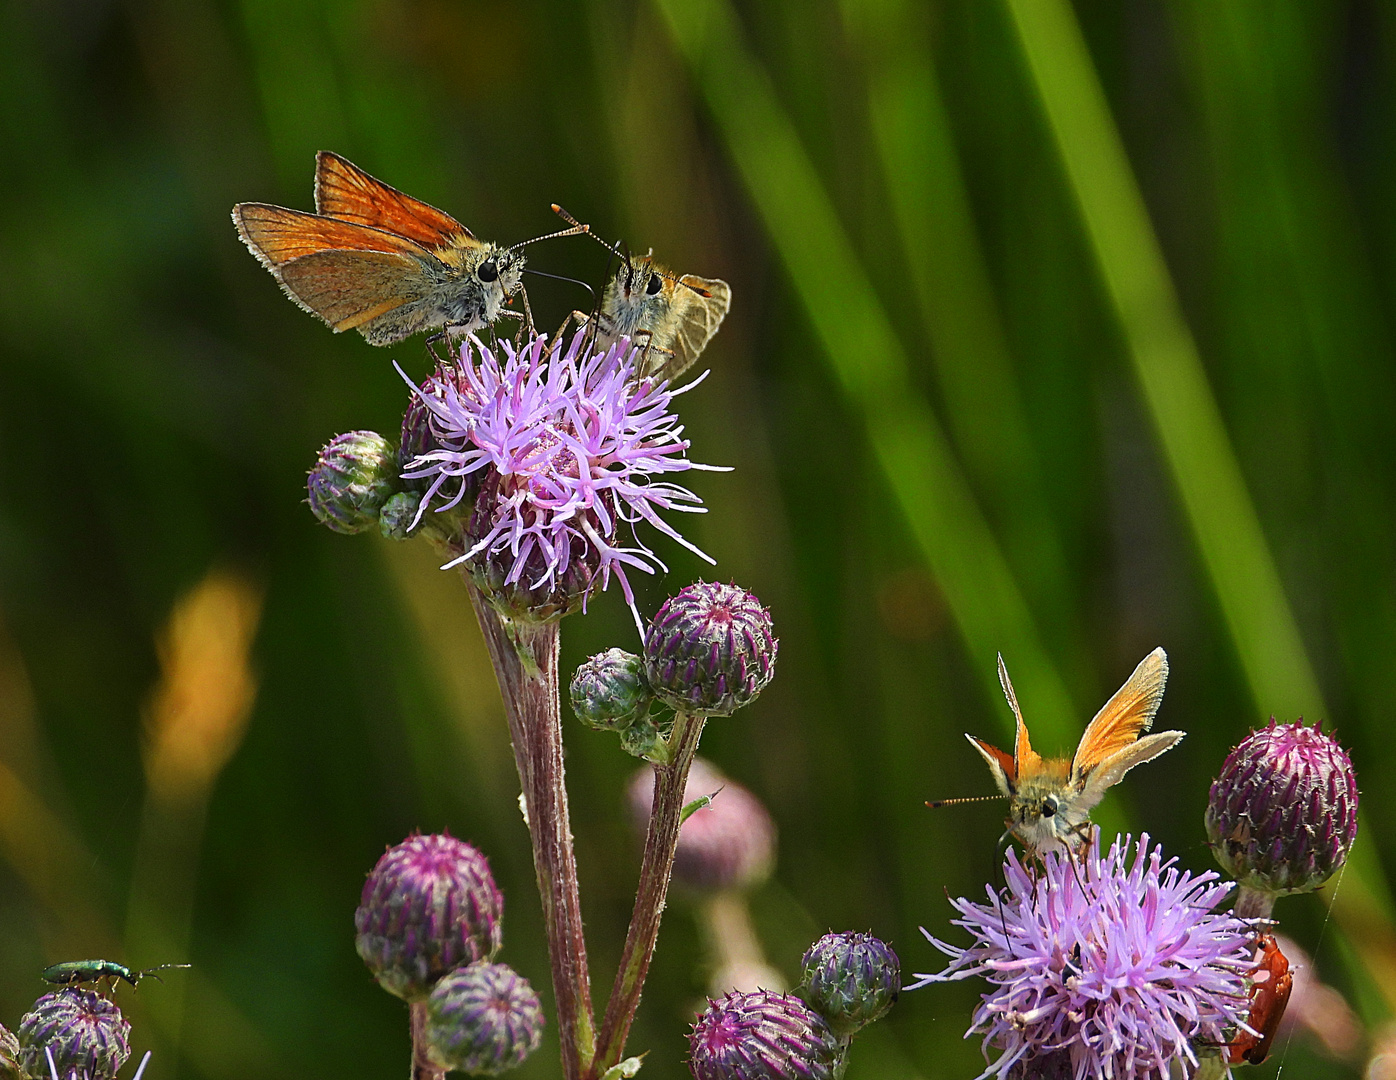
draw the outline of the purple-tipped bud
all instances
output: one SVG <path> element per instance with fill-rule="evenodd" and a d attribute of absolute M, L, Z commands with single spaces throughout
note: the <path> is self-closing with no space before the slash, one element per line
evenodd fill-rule
<path fill-rule="evenodd" d="M 825 1018 L 836 1033 L 846 1037 L 884 1016 L 896 1001 L 901 987 L 899 959 L 890 947 L 869 933 L 846 932 L 827 934 L 812 945 L 802 957 L 802 981 L 808 1003 Z"/>
<path fill-rule="evenodd" d="M 1334 738 L 1302 723 L 1278 724 L 1272 719 L 1269 726 L 1253 732 L 1231 752 L 1211 788 L 1205 822 L 1214 855 L 1225 870 L 1241 884 L 1261 893 L 1280 894 L 1311 891 L 1321 885 L 1344 864 L 1357 832 L 1358 792 L 1350 757 Z"/>
<path fill-rule="evenodd" d="M 709 715 L 729 715 L 754 700 L 772 677 L 778 646 L 769 614 L 754 595 L 734 585 L 700 582 L 687 587 L 660 607 L 645 638 L 646 673 L 653 693 L 674 710 Z"/>
<path fill-rule="evenodd" d="M 385 852 L 367 878 L 355 917 L 357 951 L 381 987 L 408 1001 L 424 999 L 438 980 L 457 967 L 493 957 L 502 944 L 503 897 L 495 883 L 485 856 L 469 844 L 448 835 L 415 835 Z"/>
<path fill-rule="evenodd" d="M 112 1080 L 129 1057 L 129 1025 L 114 1002 L 93 991 L 74 988 L 65 988 L 40 998 L 21 1020 L 18 1035 L 20 1063 L 26 1076 L 34 1080 L 51 1076 L 48 1060 L 50 1054 L 60 1080 Z"/>
<path fill-rule="evenodd" d="M 546 623 L 583 609 L 588 598 L 604 586 L 601 551 L 580 533 L 564 532 L 552 537 L 552 547 L 530 546 L 522 556 L 507 545 L 477 549 L 489 535 L 496 535 L 507 518 L 517 516 L 524 494 L 520 489 L 533 482 L 529 476 L 504 476 L 494 471 L 487 472 L 475 501 L 465 535 L 465 546 L 476 551 L 465 563 L 477 588 L 507 617 Z M 595 531 L 595 511 L 585 509 L 578 514 Z"/>
<path fill-rule="evenodd" d="M 835 1080 L 844 1046 L 824 1020 L 797 997 L 764 991 L 749 993 L 731 992 L 719 1000 L 710 1000 L 708 1009 L 697 1019 L 690 1035 L 690 1071 L 695 1080 Z"/>
<path fill-rule="evenodd" d="M 724 776 L 708 762 L 698 757 L 693 763 L 685 788 L 685 805 L 705 796 L 713 796 L 712 803 L 693 812 L 681 827 L 673 872 L 674 880 L 692 890 L 703 892 L 752 888 L 768 879 L 775 859 L 776 831 L 773 820 L 758 798 L 742 786 Z M 647 767 L 634 776 L 629 791 L 632 818 L 640 834 L 648 828 L 653 790 L 653 771 Z"/>
<path fill-rule="evenodd" d="M 25 1080 L 22 1067 L 20 1063 L 20 1048 L 17 1036 L 0 1024 L 0 1080 Z"/>
<path fill-rule="evenodd" d="M 538 997 L 527 980 L 506 965 L 480 961 L 454 971 L 438 982 L 427 1001 L 427 1025 L 428 1055 L 440 1068 L 493 1077 L 518 1066 L 540 1045 L 544 1019 Z"/>
<path fill-rule="evenodd" d="M 402 487 L 397 476 L 397 450 L 393 443 L 372 431 L 360 430 L 338 435 L 321 449 L 316 466 L 310 471 L 307 485 L 309 504 L 317 519 L 334 531 L 345 534 L 359 533 L 375 526 L 384 503 Z"/>
<path fill-rule="evenodd" d="M 648 712 L 653 699 L 645 679 L 643 659 L 616 647 L 591 657 L 578 668 L 570 683 L 570 697 L 574 714 L 588 727 L 605 730 L 624 730 Z"/>

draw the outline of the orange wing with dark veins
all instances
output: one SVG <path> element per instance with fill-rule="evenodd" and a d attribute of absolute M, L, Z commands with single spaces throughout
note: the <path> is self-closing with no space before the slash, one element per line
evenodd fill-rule
<path fill-rule="evenodd" d="M 1031 747 L 1028 732 L 1001 654 L 998 654 L 998 672 L 1001 686 L 1015 717 L 1016 729 L 1013 778 L 1015 783 L 1025 770 L 1031 773 L 1038 769 L 1042 759 Z"/>
<path fill-rule="evenodd" d="M 1143 659 L 1126 682 L 1099 711 L 1085 730 L 1073 759 L 1072 776 L 1077 779 L 1085 776 L 1111 757 L 1129 748 L 1150 729 L 1163 697 L 1168 670 L 1166 654 L 1162 648 L 1157 648 Z"/>
<path fill-rule="evenodd" d="M 234 208 L 233 219 L 243 240 L 264 264 L 274 272 L 285 263 L 303 256 L 331 250 L 368 251 L 410 256 L 421 259 L 435 259 L 429 250 L 411 239 L 376 228 L 261 203 L 241 203 Z"/>
<path fill-rule="evenodd" d="M 318 213 L 335 219 L 391 232 L 410 239 L 427 248 L 441 247 L 454 237 L 474 238 L 469 230 L 447 214 L 376 179 L 337 154 L 321 150 L 317 155 L 315 198 Z"/>

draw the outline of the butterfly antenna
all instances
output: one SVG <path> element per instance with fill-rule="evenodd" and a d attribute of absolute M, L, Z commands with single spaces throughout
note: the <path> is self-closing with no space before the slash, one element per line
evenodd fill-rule
<path fill-rule="evenodd" d="M 545 234 L 514 244 L 508 248 L 507 252 L 511 253 L 527 246 L 544 240 L 580 234 L 591 235 L 589 225 L 574 222 L 568 229 L 560 230 Z"/>
<path fill-rule="evenodd" d="M 929 808 L 935 809 L 950 806 L 1003 799 L 1009 797 L 1004 795 L 987 795 L 975 797 L 966 797 L 929 801 L 924 804 Z"/>
<path fill-rule="evenodd" d="M 618 250 L 620 245 L 609 243 L 592 231 L 589 225 L 581 223 L 567 211 L 559 205 L 554 203 L 551 207 L 553 211 L 571 226 L 573 232 L 583 232 L 593 238 L 614 256 L 623 258 L 629 266 L 629 259 Z"/>
<path fill-rule="evenodd" d="M 580 279 L 541 271 L 530 268 L 524 268 L 523 273 L 534 275 L 571 283 L 579 286 L 585 289 L 592 297 L 594 302 L 596 297 L 595 290 L 586 282 Z"/>

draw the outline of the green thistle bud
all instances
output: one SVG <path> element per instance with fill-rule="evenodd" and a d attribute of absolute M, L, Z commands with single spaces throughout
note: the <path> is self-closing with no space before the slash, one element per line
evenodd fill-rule
<path fill-rule="evenodd" d="M 806 1001 L 827 1020 L 836 1034 L 846 1037 L 884 1016 L 897 999 L 901 987 L 899 959 L 890 947 L 869 933 L 830 933 L 818 940 L 804 954 L 801 964 Z"/>
<path fill-rule="evenodd" d="M 307 487 L 309 504 L 317 519 L 334 531 L 345 534 L 359 533 L 373 527 L 385 502 L 402 487 L 397 475 L 397 452 L 394 444 L 375 432 L 360 430 L 339 435 L 320 450 L 315 468 L 310 471 Z"/>
<path fill-rule="evenodd" d="M 1224 869 L 1247 889 L 1271 896 L 1315 890 L 1343 865 L 1357 834 L 1358 792 L 1350 757 L 1334 738 L 1302 723 L 1278 724 L 1272 719 L 1269 726 L 1253 732 L 1231 752 L 1211 788 L 1204 824 L 1215 856 Z"/>
<path fill-rule="evenodd" d="M 734 585 L 700 582 L 687 587 L 664 604 L 654 618 L 645 639 L 646 675 L 654 695 L 675 710 L 704 715 L 729 715 L 754 700 L 771 679 L 778 647 L 768 612 L 754 595 Z"/>
<path fill-rule="evenodd" d="M 539 1000 L 528 981 L 507 966 L 480 961 L 452 972 L 439 981 L 427 1001 L 427 1024 L 428 1056 L 438 1067 L 476 1075 L 495 1076 L 519 1066 L 540 1045 L 544 1019 Z"/>
<path fill-rule="evenodd" d="M 644 662 L 640 657 L 618 648 L 612 648 L 589 659 L 578 668 L 570 683 L 570 697 L 574 714 L 587 726 L 603 730 L 624 730 L 648 713 L 653 698 L 645 681 Z"/>
<path fill-rule="evenodd" d="M 77 1077 L 87 1080 L 112 1080 L 129 1057 L 129 1025 L 114 1002 L 93 991 L 73 988 L 65 988 L 39 998 L 20 1022 L 18 1041 L 20 1063 L 26 1076 L 34 1080 L 50 1076 L 49 1055 L 61 1080 Z"/>
<path fill-rule="evenodd" d="M 647 714 L 620 731 L 620 740 L 622 748 L 627 753 L 635 757 L 658 764 L 666 764 L 669 760 L 665 731 Z"/>
<path fill-rule="evenodd" d="M 404 540 L 420 531 L 421 522 L 417 520 L 422 497 L 419 492 L 403 491 L 394 494 L 383 504 L 378 517 L 381 534 L 386 538 L 394 540 Z M 414 531 L 414 521 L 417 527 Z"/>
<path fill-rule="evenodd" d="M 381 987 L 408 1001 L 424 999 L 438 980 L 457 966 L 492 957 L 502 945 L 501 925 L 503 900 L 484 855 L 466 842 L 444 835 L 415 835 L 387 851 L 368 876 L 355 917 L 357 951 Z"/>
<path fill-rule="evenodd" d="M 25 1080 L 20 1062 L 21 1054 L 18 1040 L 16 1035 L 0 1024 L 0 1080 Z"/>

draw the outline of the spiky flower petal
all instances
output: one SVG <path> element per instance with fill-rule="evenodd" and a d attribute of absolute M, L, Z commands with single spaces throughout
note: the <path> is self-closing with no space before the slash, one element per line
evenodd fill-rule
<path fill-rule="evenodd" d="M 677 710 L 708 715 L 729 715 L 754 700 L 772 677 L 778 648 L 769 613 L 753 594 L 732 584 L 698 582 L 685 588 L 662 605 L 645 636 L 646 671 L 652 691 L 666 704 Z"/>
<path fill-rule="evenodd" d="M 870 933 L 846 932 L 827 934 L 812 945 L 803 956 L 801 964 L 805 998 L 829 1023 L 837 1034 L 848 1035 L 881 1018 L 897 1000 L 901 985 L 899 959 L 891 948 Z"/>
<path fill-rule="evenodd" d="M 444 834 L 413 836 L 385 852 L 366 881 L 355 917 L 357 951 L 384 990 L 410 1001 L 425 998 L 439 979 L 458 966 L 493 957 L 502 944 L 503 897 L 496 885 L 485 856 L 468 843 Z"/>
<path fill-rule="evenodd" d="M 1011 851 L 1005 865 L 1006 889 L 1001 896 L 990 888 L 988 904 L 958 898 L 951 903 L 962 917 L 954 921 L 975 939 L 967 949 L 947 944 L 922 931 L 952 961 L 942 973 L 923 975 L 909 988 L 981 975 L 991 986 L 974 1013 L 969 1033 L 982 1033 L 986 1060 L 992 1061 L 981 1077 L 1033 1076 L 1069 1065 L 1074 1080 L 1163 1080 L 1172 1074 L 1193 1077 L 1200 1060 L 1195 1048 L 1225 1044 L 1227 1032 L 1247 1016 L 1252 950 L 1249 924 L 1214 908 L 1235 887 L 1210 871 L 1197 875 L 1182 870 L 1143 834 L 1129 859 L 1130 839 L 1118 839 L 1102 858 L 1097 831 L 1083 854 L 1047 852 L 1040 867 L 1026 868 Z"/>
<path fill-rule="evenodd" d="M 18 1032 L 20 1064 L 29 1078 L 49 1077 L 51 1071 L 48 1062 L 50 1054 L 60 1080 L 112 1080 L 128 1058 L 130 1025 L 113 1002 L 95 991 L 75 988 L 66 988 L 41 997 L 21 1020 Z"/>
<path fill-rule="evenodd" d="M 439 981 L 427 1001 L 427 1036 L 429 1057 L 440 1067 L 473 1075 L 495 1076 L 519 1066 L 540 1044 L 544 1019 L 539 999 L 529 982 L 507 965 L 480 961 L 454 971 Z"/>
<path fill-rule="evenodd" d="M 1213 852 L 1223 868 L 1245 886 L 1263 893 L 1279 894 L 1312 891 L 1343 866 L 1357 833 L 1358 792 L 1351 760 L 1338 741 L 1315 726 L 1276 723 L 1272 717 L 1270 725 L 1253 732 L 1230 753 L 1211 788 L 1205 821 Z"/>
<path fill-rule="evenodd" d="M 708 1009 L 697 1019 L 690 1035 L 690 1071 L 695 1080 L 834 1080 L 845 1048 L 823 1019 L 796 997 L 764 991 L 745 993 L 733 991 L 719 1000 L 710 1000 Z"/>
<path fill-rule="evenodd" d="M 419 454 L 403 476 L 427 481 L 427 503 L 442 500 L 436 509 L 455 509 L 478 475 L 481 481 L 471 525 L 472 545 L 456 562 L 464 561 L 481 588 L 511 615 L 527 614 L 534 605 L 546 619 L 583 606 L 590 592 L 606 587 L 614 574 L 628 603 L 634 604 L 627 568 L 652 573 L 663 564 L 633 532 L 641 520 L 707 559 L 659 515 L 662 510 L 702 512 L 699 498 L 687 489 L 655 477 L 701 467 L 687 460 L 683 427 L 668 409 L 674 395 L 665 384 L 633 379 L 637 351 L 625 339 L 600 354 L 591 352 L 587 333 L 577 332 L 563 350 L 550 350 L 545 336 L 534 336 L 518 351 L 506 340 L 495 351 L 474 338 L 462 345 L 459 369 L 418 390 L 418 400 L 426 408 L 433 447 Z M 539 606 L 537 591 L 553 595 Z"/>

